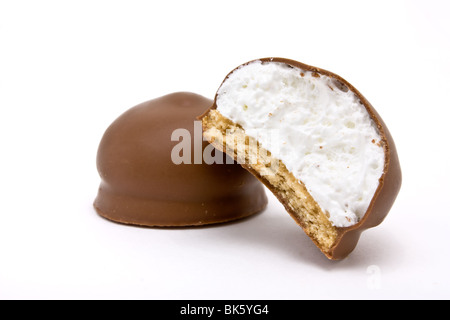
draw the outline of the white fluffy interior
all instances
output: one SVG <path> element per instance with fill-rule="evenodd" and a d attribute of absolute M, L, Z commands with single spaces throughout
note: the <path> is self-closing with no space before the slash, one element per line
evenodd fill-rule
<path fill-rule="evenodd" d="M 347 227 L 355 224 L 363 217 L 378 186 L 384 167 L 384 151 L 378 142 L 381 138 L 373 121 L 364 107 L 354 93 L 344 88 L 328 77 L 311 73 L 277 62 L 264 63 L 257 61 L 241 67 L 233 72 L 218 91 L 217 108 L 221 114 L 242 126 L 247 135 L 254 137 L 275 157 L 281 160 L 292 174 L 304 184 L 312 196 L 336 227 Z"/>

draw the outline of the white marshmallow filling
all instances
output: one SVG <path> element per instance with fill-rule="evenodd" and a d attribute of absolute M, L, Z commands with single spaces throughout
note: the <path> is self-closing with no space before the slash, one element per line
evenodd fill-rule
<path fill-rule="evenodd" d="M 357 96 L 345 86 L 332 78 L 277 62 L 267 62 L 255 61 L 241 67 L 232 72 L 219 89 L 216 101 L 217 109 L 221 114 L 242 127 L 247 135 L 254 138 L 277 159 L 281 160 L 296 179 L 303 183 L 308 191 L 335 227 L 349 227 L 359 222 L 367 210 L 379 184 L 379 180 L 383 173 L 385 157 L 380 135 L 373 120 Z"/>

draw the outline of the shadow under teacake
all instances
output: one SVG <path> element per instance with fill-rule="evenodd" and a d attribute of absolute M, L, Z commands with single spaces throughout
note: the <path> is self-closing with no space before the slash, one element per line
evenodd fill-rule
<path fill-rule="evenodd" d="M 99 217 L 110 223 L 127 227 L 171 232 L 185 230 L 189 237 L 194 232 L 208 231 L 203 233 L 209 243 L 223 243 L 224 239 L 232 246 L 248 250 L 250 246 L 252 251 L 256 251 L 270 253 L 270 256 L 277 255 L 281 258 L 294 263 L 313 265 L 323 270 L 358 269 L 364 268 L 370 265 L 378 265 L 396 261 L 401 258 L 401 249 L 394 235 L 386 232 L 375 232 L 371 229 L 365 231 L 355 249 L 347 258 L 337 261 L 328 260 L 315 245 L 312 241 L 286 212 L 272 205 L 257 213 L 247 217 L 227 222 L 197 226 L 163 227 L 152 227 L 124 224 L 110 220 L 97 213 Z"/>
<path fill-rule="evenodd" d="M 223 241 L 224 237 L 233 245 L 240 247 L 250 247 L 254 250 L 265 252 L 276 251 L 280 258 L 295 263 L 313 265 L 324 270 L 357 269 L 366 268 L 371 265 L 391 264 L 401 259 L 401 248 L 395 236 L 385 230 L 375 229 L 366 230 L 362 235 L 357 247 L 347 258 L 337 261 L 329 260 L 316 246 L 312 241 L 287 213 L 276 208 L 270 207 L 262 212 L 247 218 L 223 224 L 206 226 L 201 228 L 216 228 L 215 232 L 208 232 L 208 241 Z"/>
<path fill-rule="evenodd" d="M 367 230 L 362 234 L 359 242 L 356 248 L 349 256 L 342 260 L 336 261 L 329 260 L 316 246 L 312 241 L 294 221 L 289 217 L 286 218 L 273 215 L 264 219 L 256 219 L 251 228 L 246 228 L 245 232 L 237 229 L 235 233 L 230 230 L 231 236 L 240 238 L 243 245 L 253 245 L 257 246 L 263 250 L 279 250 L 286 259 L 298 261 L 299 264 L 306 264 L 313 265 L 324 270 L 355 269 L 367 268 L 370 265 L 377 265 L 394 264 L 400 260 L 402 255 L 402 251 L 397 238 L 392 234 L 380 229 Z"/>

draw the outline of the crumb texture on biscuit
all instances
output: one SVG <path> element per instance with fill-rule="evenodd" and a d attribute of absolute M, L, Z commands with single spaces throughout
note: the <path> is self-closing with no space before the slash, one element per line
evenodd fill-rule
<path fill-rule="evenodd" d="M 280 160 L 286 172 L 276 174 L 273 179 L 286 180 L 286 176 L 292 177 L 293 181 L 304 188 L 317 205 L 315 209 L 299 211 L 312 212 L 321 211 L 320 217 L 325 216 L 333 227 L 349 227 L 359 222 L 365 214 L 378 187 L 384 168 L 385 155 L 382 139 L 375 123 L 360 100 L 347 86 L 336 79 L 314 72 L 303 70 L 283 63 L 255 61 L 242 66 L 231 73 L 218 90 L 216 101 L 218 116 L 222 116 L 221 123 L 227 123 L 230 129 L 234 124 L 248 138 L 253 139 L 275 159 Z M 296 186 L 291 191 L 283 190 L 288 202 L 301 201 L 301 196 L 295 197 L 298 191 Z M 277 181 L 270 181 L 276 188 L 287 187 L 286 181 L 281 184 Z M 296 207 L 306 206 L 299 203 Z"/>

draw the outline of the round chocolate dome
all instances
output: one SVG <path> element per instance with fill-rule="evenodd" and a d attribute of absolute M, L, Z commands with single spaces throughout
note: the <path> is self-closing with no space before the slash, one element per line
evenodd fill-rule
<path fill-rule="evenodd" d="M 103 136 L 98 150 L 97 166 L 101 179 L 99 191 L 94 206 L 98 213 L 105 218 L 122 223 L 146 226 L 191 226 L 225 222 L 249 216 L 258 212 L 265 208 L 267 201 L 263 185 L 251 174 L 201 138 L 201 123 L 195 123 L 196 117 L 200 115 L 212 105 L 214 101 L 193 93 L 181 92 L 171 94 L 143 103 L 128 110 L 112 123 Z M 209 161 L 203 158 L 203 152 L 207 155 L 211 154 Z M 212 158 L 224 160 L 208 164 Z"/>

